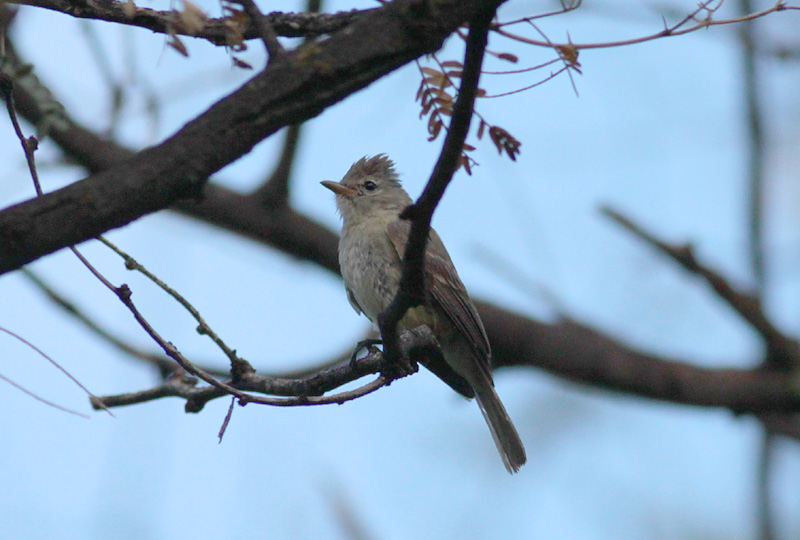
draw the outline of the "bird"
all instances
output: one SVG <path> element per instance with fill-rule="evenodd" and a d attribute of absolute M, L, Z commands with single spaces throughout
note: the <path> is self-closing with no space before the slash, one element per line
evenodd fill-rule
<path fill-rule="evenodd" d="M 411 223 L 399 215 L 413 202 L 403 187 L 392 160 L 384 153 L 371 157 L 363 157 L 353 164 L 340 182 L 326 181 L 320 182 L 335 194 L 336 206 L 343 222 L 338 251 L 340 266 L 348 300 L 354 310 L 376 324 L 379 316 L 392 302 L 399 288 L 406 245 Z M 443 358 L 426 359 L 422 364 L 462 396 L 476 399 L 506 468 L 511 473 L 515 473 L 527 460 L 524 446 L 518 433 L 495 389 L 491 371 L 491 350 L 488 338 L 480 317 L 465 288 L 439 235 L 431 228 L 426 247 L 424 267 L 426 303 L 410 308 L 398 324 L 399 328 L 408 329 L 427 324 L 437 339 Z"/>

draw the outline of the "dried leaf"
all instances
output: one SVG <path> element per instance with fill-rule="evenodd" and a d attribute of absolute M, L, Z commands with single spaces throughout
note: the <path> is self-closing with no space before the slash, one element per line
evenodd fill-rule
<path fill-rule="evenodd" d="M 226 8 L 230 11 L 230 15 L 224 20 L 224 25 L 226 41 L 226 45 L 236 51 L 244 51 L 247 47 L 244 41 L 244 32 L 250 19 L 243 11 L 237 11 L 229 7 Z"/>
<path fill-rule="evenodd" d="M 126 0 L 122 6 L 123 13 L 129 18 L 133 18 L 136 14 L 137 10 L 137 6 L 135 4 L 133 0 Z"/>
<path fill-rule="evenodd" d="M 463 66 L 462 62 L 458 61 L 446 61 L 441 64 L 444 68 L 448 68 L 452 67 L 459 68 L 463 67 Z"/>
<path fill-rule="evenodd" d="M 431 108 L 433 105 L 433 100 L 431 99 L 424 103 L 420 114 L 420 118 L 424 117 L 426 115 L 430 112 Z"/>
<path fill-rule="evenodd" d="M 433 114 L 429 117 L 428 128 L 429 133 L 433 133 L 435 123 L 436 124 L 441 124 L 441 121 L 438 116 L 439 115 Z"/>
<path fill-rule="evenodd" d="M 453 103 L 453 97 L 448 94 L 444 92 L 437 92 L 437 95 L 435 99 L 436 102 L 442 104 Z"/>
<path fill-rule="evenodd" d="M 560 55 L 563 60 L 571 67 L 578 69 L 580 66 L 578 59 L 579 53 L 579 49 L 570 43 L 566 45 L 561 45 L 555 46 Z"/>
<path fill-rule="evenodd" d="M 254 69 L 252 65 L 234 56 L 231 56 L 234 66 L 239 68 L 251 70 Z"/>
<path fill-rule="evenodd" d="M 463 74 L 463 70 L 451 70 L 447 71 L 447 76 L 454 78 L 461 78 Z"/>
<path fill-rule="evenodd" d="M 169 38 L 167 44 L 184 56 L 187 57 L 189 56 L 188 50 L 182 42 L 177 36 L 173 34 Z"/>
<path fill-rule="evenodd" d="M 500 59 L 505 60 L 512 63 L 517 63 L 519 58 L 515 55 L 510 53 L 500 53 L 496 56 Z"/>
<path fill-rule="evenodd" d="M 425 80 L 429 84 L 438 88 L 443 89 L 448 87 L 452 85 L 451 81 L 447 77 L 444 73 L 438 72 L 434 75 L 426 76 Z"/>
<path fill-rule="evenodd" d="M 440 132 L 442 125 L 443 125 L 441 121 L 439 121 L 434 124 L 432 129 L 430 130 L 429 131 L 431 135 L 428 139 L 429 142 L 435 140 L 438 136 Z"/>
<path fill-rule="evenodd" d="M 425 89 L 425 84 L 424 80 L 420 82 L 420 85 L 416 95 L 415 101 L 419 101 L 421 98 Z"/>
<path fill-rule="evenodd" d="M 484 122 L 481 118 L 477 134 L 477 139 L 481 140 L 484 133 L 485 127 L 487 126 L 486 122 Z"/>
<path fill-rule="evenodd" d="M 465 143 L 464 142 L 463 149 L 465 151 L 474 151 L 475 149 L 475 147 L 469 144 Z"/>
<path fill-rule="evenodd" d="M 462 154 L 463 162 L 463 166 L 468 175 L 472 176 L 472 172 L 470 162 L 470 158 L 467 156 Z"/>
<path fill-rule="evenodd" d="M 198 34 L 205 26 L 208 17 L 198 6 L 189 0 L 182 0 L 184 10 L 179 13 L 179 19 L 181 22 L 186 33 L 190 35 Z"/>
<path fill-rule="evenodd" d="M 498 153 L 505 151 L 509 158 L 514 161 L 516 160 L 516 156 L 520 151 L 521 142 L 511 135 L 509 132 L 502 128 L 497 126 L 492 126 L 489 130 L 489 134 L 492 141 L 498 149 Z"/>
<path fill-rule="evenodd" d="M 442 74 L 440 73 L 442 72 L 433 68 L 422 66 L 421 70 L 424 75 L 434 76 Z"/>

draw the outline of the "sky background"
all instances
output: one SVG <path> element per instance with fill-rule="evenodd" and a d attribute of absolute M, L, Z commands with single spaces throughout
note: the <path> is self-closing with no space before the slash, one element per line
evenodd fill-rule
<path fill-rule="evenodd" d="M 215 400 L 196 416 L 183 413 L 183 402 L 173 398 L 115 410 L 114 417 L 92 411 L 84 394 L 31 349 L 0 334 L 0 373 L 48 399 L 90 415 L 88 421 L 45 406 L 7 385 L 0 385 L 0 537 L 29 539 L 350 538 L 340 517 L 350 512 L 371 539 L 753 539 L 758 424 L 727 412 L 664 404 L 576 386 L 539 371 L 509 368 L 496 373 L 497 388 L 527 447 L 529 463 L 513 478 L 505 472 L 477 407 L 460 399 L 432 375 L 422 372 L 347 405 L 306 408 L 237 407 L 221 445 L 216 438 L 229 401 Z M 610 204 L 671 242 L 693 242 L 700 257 L 742 287 L 753 286 L 746 250 L 746 149 L 740 59 L 735 27 L 714 29 L 633 46 L 581 52 L 582 75 L 562 76 L 529 92 L 477 102 L 478 112 L 522 141 L 521 154 L 513 163 L 486 140 L 476 143 L 474 174 L 457 173 L 433 219 L 472 295 L 545 321 L 563 312 L 643 350 L 708 366 L 752 367 L 763 352 L 756 336 L 703 285 L 600 216 L 599 205 Z M 354 346 L 369 326 L 351 310 L 339 279 L 315 267 L 181 216 L 162 211 L 107 236 L 190 300 L 228 343 L 264 373 L 318 365 Z M 321 114 L 305 126 L 292 185 L 292 205 L 335 230 L 340 226 L 332 196 L 318 181 L 340 178 L 359 157 L 385 152 L 393 158 L 410 195 L 418 196 L 439 153 L 441 140 L 429 144 L 415 95 L 420 75 L 412 63 Z M 145 30 L 89 23 L 120 81 L 133 81 L 120 124 L 120 141 L 134 149 L 157 143 L 253 75 L 233 68 L 226 50 L 186 38 L 188 60 L 166 47 L 164 37 Z M 798 141 L 800 68 L 771 58 L 761 63 L 767 133 L 768 312 L 783 330 L 796 335 L 800 325 Z M 98 396 L 140 390 L 158 384 L 155 372 L 107 345 L 55 308 L 20 272 L 0 277 L 0 326 L 18 333 L 50 355 Z M 79 20 L 41 10 L 21 8 L 14 36 L 20 51 L 76 119 L 98 130 L 109 126 L 110 97 Z M 642 36 L 662 30 L 661 14 L 675 21 L 696 7 L 694 2 L 636 5 L 621 1 L 589 2 L 575 13 L 539 22 L 552 41 L 599 42 Z M 115 284 L 129 283 L 137 304 L 157 330 L 191 359 L 225 368 L 225 358 L 194 331 L 195 323 L 170 300 L 95 242 L 80 248 Z M 155 349 L 124 307 L 66 251 L 31 264 L 32 269 L 108 328 L 138 346 Z M 800 458 L 797 442 L 777 442 L 773 494 L 781 539 L 800 536 Z M 25 161 L 7 118 L 1 118 L 0 205 L 6 206 L 34 195 Z M 213 178 L 243 192 L 261 184 L 281 147 L 279 134 Z M 52 143 L 44 142 L 36 158 L 46 192 L 86 177 L 82 169 L 61 163 Z M 552 53 L 491 36 L 490 49 L 518 54 L 522 68 L 551 59 Z M 491 95 L 531 84 L 548 72 L 512 76 L 485 76 L 481 84 Z M 775 42 L 797 30 L 797 12 L 786 12 L 759 23 Z M 501 21 L 554 9 L 554 4 L 513 1 L 500 10 Z M 462 60 L 462 42 L 451 38 L 440 60 Z M 253 41 L 241 59 L 262 66 L 262 46 Z M 374 6 L 371 2 L 326 2 L 328 11 Z M 262 11 L 299 9 L 299 3 L 260 2 Z M 158 96 L 159 116 L 156 127 L 146 106 L 148 95 Z M 208 1 L 199 5 L 216 17 L 220 6 Z M 145 2 L 142 6 L 167 10 L 168 3 Z M 511 67 L 491 59 L 487 69 Z"/>

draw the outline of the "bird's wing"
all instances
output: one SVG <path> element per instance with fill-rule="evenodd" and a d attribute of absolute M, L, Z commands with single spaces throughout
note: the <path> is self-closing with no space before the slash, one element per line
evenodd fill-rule
<path fill-rule="evenodd" d="M 426 249 L 425 266 L 425 278 L 430 289 L 432 302 L 442 310 L 460 333 L 467 340 L 481 371 L 491 379 L 489 361 L 491 352 L 487 335 L 479 316 L 464 286 L 459 277 L 444 245 L 435 230 L 431 229 Z M 399 219 L 390 223 L 387 229 L 391 241 L 401 258 L 404 254 L 410 227 L 410 221 Z"/>
<path fill-rule="evenodd" d="M 352 291 L 347 287 L 345 287 L 348 300 L 350 304 L 356 312 L 359 316 L 363 311 L 357 301 Z"/>

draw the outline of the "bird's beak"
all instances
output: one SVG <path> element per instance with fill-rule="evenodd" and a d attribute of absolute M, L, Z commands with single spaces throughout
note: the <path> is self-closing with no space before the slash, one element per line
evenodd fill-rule
<path fill-rule="evenodd" d="M 350 198 L 358 194 L 358 191 L 347 187 L 338 182 L 330 181 L 322 181 L 321 184 L 332 191 L 337 195 L 341 195 Z"/>

